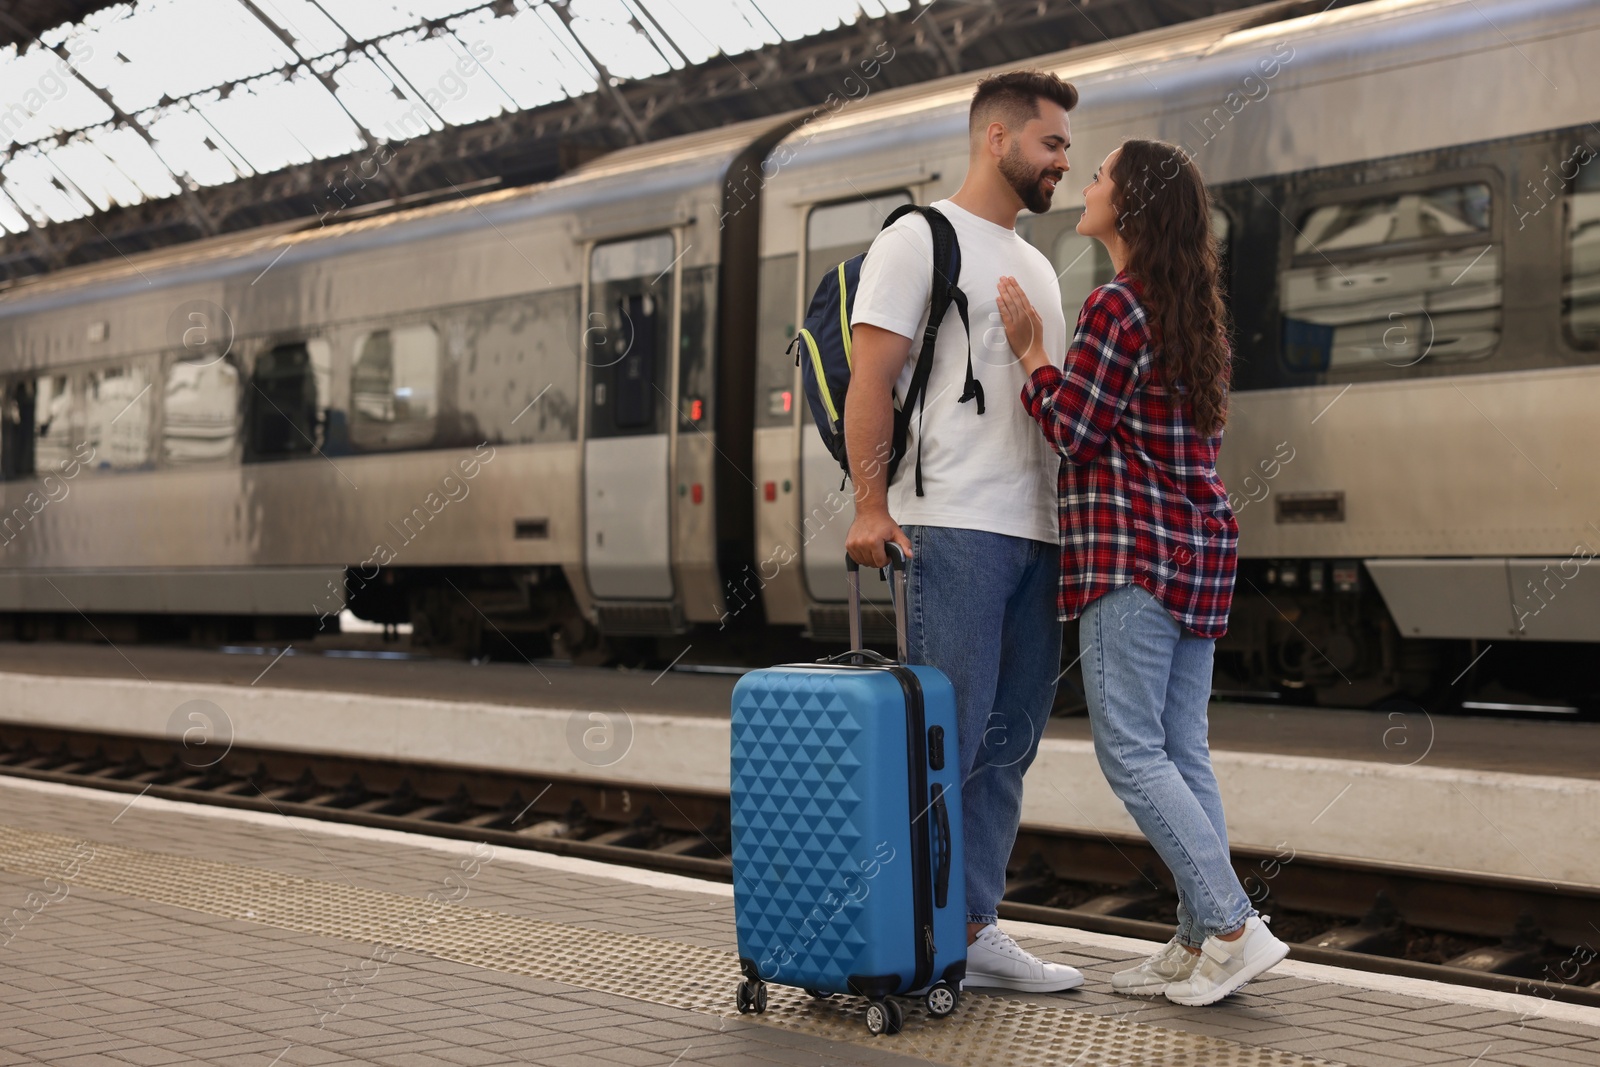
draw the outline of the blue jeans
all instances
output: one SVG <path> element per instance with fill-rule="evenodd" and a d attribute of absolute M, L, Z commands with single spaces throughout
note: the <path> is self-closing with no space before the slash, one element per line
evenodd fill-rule
<path fill-rule="evenodd" d="M 1020 818 L 1023 774 L 1033 760 L 1053 704 L 1061 657 L 1061 625 L 1057 617 L 1059 549 L 1055 544 L 975 530 L 927 526 L 905 526 L 913 550 L 908 573 L 908 650 L 912 663 L 936 666 L 951 679 L 956 697 L 962 780 L 962 813 L 968 922 L 994 923 Z"/>
<path fill-rule="evenodd" d="M 1211 688 L 1214 641 L 1188 632 L 1141 586 L 1128 584 L 1094 600 L 1081 615 L 1080 636 L 1085 691 L 1097 759 L 1111 787 L 1174 876 L 1179 896 L 1177 937 L 1183 944 L 1198 948 L 1207 936 L 1233 931 L 1256 912 L 1231 865 L 1220 793 L 1210 761 L 1207 737 L 1207 708 Z"/>

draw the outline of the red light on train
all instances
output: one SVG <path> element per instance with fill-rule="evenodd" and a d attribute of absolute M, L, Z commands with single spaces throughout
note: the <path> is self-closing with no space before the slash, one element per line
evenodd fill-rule
<path fill-rule="evenodd" d="M 773 481 L 768 481 L 764 483 L 764 499 L 770 502 L 776 500 L 776 483 Z"/>
<path fill-rule="evenodd" d="M 792 406 L 792 392 L 785 389 L 782 393 L 782 409 L 784 413 L 790 413 Z"/>
<path fill-rule="evenodd" d="M 700 421 L 703 416 L 703 400 L 698 398 L 690 400 L 690 420 L 694 422 Z"/>
<path fill-rule="evenodd" d="M 691 487 L 691 499 L 694 504 L 701 504 L 703 500 L 703 487 L 701 483 L 694 483 Z"/>

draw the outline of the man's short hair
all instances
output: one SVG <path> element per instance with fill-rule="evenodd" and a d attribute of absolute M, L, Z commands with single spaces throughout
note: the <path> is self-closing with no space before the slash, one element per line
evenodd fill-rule
<path fill-rule="evenodd" d="M 1018 130 L 1040 114 L 1039 99 L 1052 101 L 1070 112 L 1078 103 L 1078 93 L 1075 87 L 1052 73 L 1036 70 L 1018 70 L 989 76 L 980 81 L 973 96 L 969 113 L 969 131 L 976 132 L 987 127 L 990 122 L 1001 121 L 1008 129 Z"/>

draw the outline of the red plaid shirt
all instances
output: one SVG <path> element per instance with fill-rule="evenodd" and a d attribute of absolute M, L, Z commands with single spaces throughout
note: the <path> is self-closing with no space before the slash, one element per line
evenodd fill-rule
<path fill-rule="evenodd" d="M 1200 437 L 1179 400 L 1166 386 L 1154 352 L 1137 281 L 1124 271 L 1092 293 L 1080 314 L 1062 369 L 1047 365 L 1034 372 L 1023 388 L 1021 400 L 1064 460 L 1059 473 L 1059 518 L 1062 558 L 1058 606 L 1063 619 L 1076 619 L 1094 599 L 1135 582 L 1151 593 L 1181 625 L 1203 637 L 1220 637 L 1226 630 L 1236 571 L 1238 527 L 1214 465 L 1222 436 Z"/>

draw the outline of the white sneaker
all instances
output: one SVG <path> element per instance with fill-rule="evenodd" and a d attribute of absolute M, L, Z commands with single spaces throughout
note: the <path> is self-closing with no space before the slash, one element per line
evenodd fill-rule
<path fill-rule="evenodd" d="M 1013 939 L 994 923 L 983 928 L 968 947 L 965 986 L 995 987 L 1023 992 L 1052 992 L 1075 988 L 1083 983 L 1083 974 L 1071 966 L 1043 961 L 1020 947 Z"/>
<path fill-rule="evenodd" d="M 1207 937 L 1203 943 L 1198 967 L 1188 979 L 1170 984 L 1164 992 L 1168 1000 L 1182 1005 L 1195 1006 L 1210 1004 L 1236 991 L 1250 980 L 1284 959 L 1289 947 L 1269 931 L 1266 916 L 1253 916 L 1246 920 L 1244 933 L 1230 942 L 1213 936 Z"/>
<path fill-rule="evenodd" d="M 1133 967 L 1114 973 L 1111 983 L 1114 992 L 1138 995 L 1155 995 L 1163 993 L 1174 983 L 1189 979 L 1198 966 L 1202 956 L 1190 951 L 1174 938 L 1157 953 Z"/>

